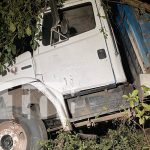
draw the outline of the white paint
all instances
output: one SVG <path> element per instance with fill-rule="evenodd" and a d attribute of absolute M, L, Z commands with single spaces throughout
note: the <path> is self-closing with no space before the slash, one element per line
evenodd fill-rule
<path fill-rule="evenodd" d="M 35 78 L 35 73 L 33 67 L 33 60 L 32 60 L 30 52 L 25 52 L 25 53 L 16 58 L 16 64 L 15 62 L 14 66 L 10 66 L 9 69 L 10 70 L 12 69 L 13 71 L 15 67 L 16 69 L 15 73 L 11 72 L 12 71 L 8 72 L 7 70 L 7 75 L 3 76 L 0 76 L 0 86 L 4 83 L 8 81 L 15 80 L 21 78 Z M 29 66 L 27 65 L 31 65 L 31 67 L 27 69 L 22 70 L 22 67 Z"/>
<path fill-rule="evenodd" d="M 26 79 L 24 83 L 34 86 L 36 88 L 46 96 L 51 102 L 54 106 L 56 109 L 60 119 L 63 127 L 65 131 L 66 130 L 72 129 L 71 128 L 70 124 L 68 124 L 68 119 L 69 121 L 67 109 L 64 101 L 63 95 L 55 90 L 49 87 L 47 87 L 41 82 L 36 81 L 34 80 L 30 80 Z M 3 83 L 4 90 L 8 88 L 8 84 L 9 86 L 11 82 L 12 84 L 13 82 L 12 87 L 20 85 L 21 85 L 23 84 L 19 82 L 19 80 L 19 79 L 12 82 L 10 80 L 10 83 L 8 82 L 4 84 Z M 30 100 L 27 101 L 24 101 L 26 102 L 22 104 L 26 106 L 27 109 L 27 106 L 30 102 Z M 24 100 L 27 100 L 27 97 L 24 97 Z M 33 82 L 26 82 L 28 81 L 35 81 Z M 1 91 L 3 91 L 1 87 L 0 90 Z M 25 112 L 27 111 L 26 109 Z"/>
<path fill-rule="evenodd" d="M 46 87 L 43 83 L 39 82 L 31 82 L 33 83 L 29 83 L 38 89 L 40 91 L 46 96 L 47 96 L 48 100 L 50 100 L 52 102 L 56 109 L 62 124 L 64 130 L 71 130 L 71 126 L 68 121 L 69 120 L 66 106 L 64 102 L 63 96 L 62 98 L 60 98 L 60 94 L 57 93 L 59 92 L 56 92 L 52 89 Z"/>
<path fill-rule="evenodd" d="M 20 85 L 29 83 L 34 86 L 50 99 L 56 108 L 64 129 L 71 129 L 67 122 L 68 120 L 68 115 L 66 106 L 64 101 L 63 94 L 73 94 L 79 91 L 98 87 L 105 86 L 112 84 L 122 83 L 126 82 L 126 78 L 123 69 L 121 61 L 120 56 L 115 54 L 116 51 L 106 19 L 99 18 L 98 13 L 99 12 L 101 16 L 105 16 L 103 9 L 97 0 L 98 7 L 98 11 L 94 0 L 73 0 L 66 2 L 65 7 L 79 4 L 87 2 L 91 2 L 93 5 L 94 12 L 96 24 L 96 28 L 92 30 L 73 37 L 66 41 L 61 43 L 54 46 L 43 46 L 40 41 L 40 46 L 37 51 L 33 53 L 33 58 L 31 58 L 31 53 L 27 52 L 21 55 L 16 59 L 16 63 L 13 67 L 17 68 L 17 71 L 14 73 L 9 72 L 5 77 L 0 76 L 0 91 Z M 97 53 L 98 49 L 105 49 L 107 57 L 104 59 L 99 60 Z M 105 40 L 104 35 L 99 31 L 103 26 L 106 30 L 108 35 L 107 40 Z M 26 69 L 22 70 L 21 68 L 30 64 L 33 67 Z M 40 76 L 39 80 L 42 82 L 37 82 L 38 76 Z"/>
<path fill-rule="evenodd" d="M 150 74 L 141 74 L 139 75 L 140 81 L 140 85 L 142 86 L 143 85 L 150 88 Z"/>
<path fill-rule="evenodd" d="M 101 4 L 101 0 L 95 0 L 96 4 L 97 4 L 99 16 L 104 16 L 106 17 L 101 17 L 99 18 L 101 23 L 101 26 L 105 28 L 106 32 L 108 35 L 107 39 L 106 40 L 108 48 L 108 51 L 110 55 L 110 58 L 114 72 L 116 80 L 116 83 L 122 83 L 126 82 L 126 78 L 123 68 L 121 59 L 118 48 L 116 44 L 116 40 L 113 33 L 113 30 L 110 24 L 108 25 L 107 17 L 105 13 L 102 5 L 104 4 Z M 114 42 L 113 40 L 114 37 Z M 117 55 L 116 53 L 117 51 Z"/>
<path fill-rule="evenodd" d="M 12 80 L 9 81 L 9 77 L 7 82 L 1 82 L 0 85 L 0 91 L 2 91 L 12 88 L 16 86 L 22 85 L 32 82 L 36 81 L 37 80 L 33 78 L 29 78 L 28 77 L 24 78 L 20 78 Z"/>
<path fill-rule="evenodd" d="M 58 44 L 54 46 L 43 46 L 41 42 L 40 43 L 39 52 L 41 53 L 38 55 L 36 55 L 35 60 L 37 68 L 37 74 L 43 74 L 44 83 L 49 86 L 57 90 L 63 94 L 73 94 L 82 90 L 84 90 L 104 86 L 111 84 L 122 83 L 126 82 L 126 77 L 125 77 L 121 61 L 120 55 L 115 56 L 115 47 L 111 35 L 106 19 L 103 20 L 103 25 L 101 25 L 96 6 L 93 0 L 83 0 L 81 1 L 77 1 L 71 2 L 73 1 L 67 3 L 67 6 L 76 5 L 82 3 L 89 2 L 89 1 L 93 4 L 94 12 L 96 23 L 96 28 L 92 30 L 70 38 L 69 40 Z M 99 59 L 97 53 L 98 49 L 105 49 L 107 55 L 107 59 Z M 102 26 L 106 28 L 108 36 L 107 41 L 108 48 L 107 48 L 104 36 L 99 30 L 103 27 Z M 103 9 L 100 6 L 99 11 L 104 15 Z M 42 64 L 41 62 L 42 59 Z"/>
<path fill-rule="evenodd" d="M 104 86 L 111 84 L 124 83 L 126 80 L 121 62 L 120 55 L 115 55 L 115 48 L 108 25 L 107 20 L 97 17 L 99 12 L 101 16 L 105 16 L 103 9 L 97 0 L 98 12 L 95 2 L 92 0 L 78 0 L 76 1 L 68 1 L 64 6 L 66 7 L 79 4 L 81 3 L 90 2 L 93 4 L 93 8 L 96 22 L 96 28 L 92 30 L 70 38 L 68 41 L 60 43 L 55 46 L 43 46 L 41 42 L 38 50 L 39 54 L 38 55 L 37 51 L 32 60 L 31 53 L 27 52 L 19 56 L 16 60 L 16 64 L 12 68 L 16 67 L 17 71 L 15 74 L 10 72 L 5 76 L 0 78 L 1 85 L 5 82 L 18 79 L 29 78 L 36 78 L 36 76 L 43 75 L 43 80 L 46 85 L 53 88 L 57 90 L 63 94 L 73 94 L 82 90 L 84 90 Z M 107 56 L 105 59 L 99 59 L 97 53 L 97 49 L 105 49 Z M 106 31 L 108 35 L 106 42 L 103 34 L 99 31 L 102 27 L 106 28 Z M 32 65 L 32 67 L 24 70 L 20 68 L 28 65 Z"/>

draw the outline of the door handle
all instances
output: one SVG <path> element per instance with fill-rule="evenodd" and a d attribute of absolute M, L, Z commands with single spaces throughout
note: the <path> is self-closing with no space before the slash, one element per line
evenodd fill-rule
<path fill-rule="evenodd" d="M 101 49 L 97 50 L 97 52 L 99 59 L 105 59 L 107 57 L 106 54 L 105 49 Z"/>

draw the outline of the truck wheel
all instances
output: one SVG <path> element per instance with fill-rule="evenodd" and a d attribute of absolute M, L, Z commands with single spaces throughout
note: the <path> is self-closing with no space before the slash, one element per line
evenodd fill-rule
<path fill-rule="evenodd" d="M 0 123 L 0 150 L 40 150 L 42 149 L 40 145 L 37 143 L 41 140 L 47 140 L 47 133 L 44 124 L 41 119 L 40 119 L 36 116 L 32 116 L 30 115 L 30 119 L 28 119 L 29 116 L 21 115 L 20 114 L 15 117 L 14 120 L 9 120 L 1 122 Z"/>

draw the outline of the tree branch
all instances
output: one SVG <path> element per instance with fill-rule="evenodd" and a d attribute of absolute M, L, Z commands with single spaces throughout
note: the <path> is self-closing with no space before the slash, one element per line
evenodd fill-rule
<path fill-rule="evenodd" d="M 145 10 L 145 11 L 150 13 L 150 3 L 143 2 L 142 0 L 119 0 L 121 1 L 115 0 L 106 0 L 109 2 L 117 3 L 126 4 L 134 7 L 137 8 L 144 10 Z"/>

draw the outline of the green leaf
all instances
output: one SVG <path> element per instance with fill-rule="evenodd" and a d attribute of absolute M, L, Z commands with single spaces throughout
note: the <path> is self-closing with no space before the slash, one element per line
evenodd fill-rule
<path fill-rule="evenodd" d="M 146 87 L 147 86 L 142 85 L 142 90 L 145 92 L 150 91 L 150 88 Z"/>
<path fill-rule="evenodd" d="M 145 123 L 145 119 L 144 118 L 140 118 L 139 121 L 140 125 L 144 124 Z"/>
<path fill-rule="evenodd" d="M 140 118 L 141 117 L 140 114 L 136 114 L 136 117 Z"/>
<path fill-rule="evenodd" d="M 150 119 L 150 116 L 145 116 L 146 121 L 147 120 Z"/>
<path fill-rule="evenodd" d="M 130 98 L 126 95 L 124 95 L 121 97 L 127 100 Z"/>
<path fill-rule="evenodd" d="M 139 97 L 137 95 L 135 98 L 135 102 L 139 102 Z"/>
<path fill-rule="evenodd" d="M 137 114 L 135 115 L 140 118 L 141 117 L 144 115 L 145 111 L 143 109 L 142 111 L 140 110 L 136 107 L 135 109 Z"/>
<path fill-rule="evenodd" d="M 132 97 L 136 97 L 138 94 L 139 93 L 138 90 L 134 90 L 132 93 Z"/>
<path fill-rule="evenodd" d="M 135 109 L 138 114 L 140 110 L 136 107 Z"/>
<path fill-rule="evenodd" d="M 132 101 L 130 101 L 130 107 L 133 108 L 134 106 L 134 102 Z"/>
<path fill-rule="evenodd" d="M 26 29 L 26 33 L 29 37 L 32 33 L 30 27 L 28 26 Z"/>
<path fill-rule="evenodd" d="M 149 147 L 143 147 L 142 150 L 149 150 Z"/>
<path fill-rule="evenodd" d="M 142 110 L 140 115 L 143 116 L 145 112 L 145 110 Z"/>
<path fill-rule="evenodd" d="M 13 45 L 11 47 L 12 54 L 15 55 L 16 55 L 16 47 L 17 46 Z"/>
<path fill-rule="evenodd" d="M 10 21 L 9 29 L 12 33 L 13 32 L 16 30 L 16 26 L 11 22 Z"/>
<path fill-rule="evenodd" d="M 8 53 L 11 52 L 11 47 L 8 47 L 7 50 Z"/>
<path fill-rule="evenodd" d="M 142 106 L 148 111 L 150 111 L 150 105 L 146 104 L 147 103 L 142 103 Z"/>
<path fill-rule="evenodd" d="M 31 41 L 31 45 L 33 50 L 36 50 L 39 45 L 40 44 L 36 41 Z"/>

